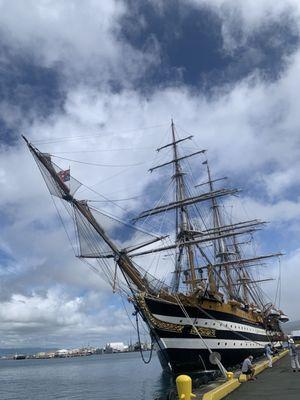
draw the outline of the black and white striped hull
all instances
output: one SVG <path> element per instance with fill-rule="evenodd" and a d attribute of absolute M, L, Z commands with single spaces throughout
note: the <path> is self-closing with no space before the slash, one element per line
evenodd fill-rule
<path fill-rule="evenodd" d="M 216 366 L 211 364 L 209 360 L 209 349 L 220 354 L 222 364 L 226 367 L 234 366 L 242 361 L 247 355 L 259 356 L 263 354 L 265 345 L 270 341 L 270 332 L 267 333 L 262 324 L 254 323 L 249 320 L 230 313 L 225 313 L 218 311 L 209 310 L 209 316 L 199 308 L 191 307 L 185 308 L 190 318 L 186 317 L 180 307 L 176 304 L 154 299 L 145 298 L 144 305 L 142 312 L 150 327 L 152 335 L 158 345 L 158 355 L 163 368 L 176 373 L 199 371 L 207 369 L 216 369 Z M 201 339 L 195 330 L 196 328 L 201 334 Z"/>

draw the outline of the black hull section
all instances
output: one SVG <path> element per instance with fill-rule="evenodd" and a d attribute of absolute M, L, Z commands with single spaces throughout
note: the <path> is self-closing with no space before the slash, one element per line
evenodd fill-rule
<path fill-rule="evenodd" d="M 210 363 L 209 358 L 209 350 L 183 349 L 167 349 L 161 350 L 160 348 L 157 352 L 162 368 L 167 371 L 175 374 L 188 373 L 195 373 L 207 370 L 215 370 L 219 368 L 215 365 Z M 252 355 L 256 358 L 262 356 L 264 353 L 264 349 L 255 349 L 251 351 L 244 349 L 235 350 L 227 349 L 228 350 L 223 349 L 218 351 L 221 356 L 221 361 L 223 366 L 230 369 L 239 365 L 247 356 Z"/>
<path fill-rule="evenodd" d="M 215 370 L 219 369 L 209 361 L 210 351 L 219 353 L 221 357 L 221 363 L 227 368 L 234 367 L 241 363 L 247 356 L 252 355 L 258 357 L 264 354 L 265 345 L 271 341 L 269 334 L 273 332 L 267 332 L 261 322 L 256 321 L 252 318 L 242 317 L 236 314 L 212 309 L 207 310 L 189 306 L 185 308 L 189 318 L 183 312 L 179 305 L 158 299 L 150 299 L 145 297 L 139 305 L 140 312 L 150 328 L 153 340 L 156 344 L 158 356 L 163 369 L 176 374 L 182 373 L 199 372 L 206 370 Z"/>

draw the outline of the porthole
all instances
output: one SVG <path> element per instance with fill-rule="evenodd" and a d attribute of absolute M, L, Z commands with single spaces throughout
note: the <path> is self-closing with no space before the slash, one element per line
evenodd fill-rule
<path fill-rule="evenodd" d="M 218 347 L 220 344 L 220 342 L 218 342 Z"/>

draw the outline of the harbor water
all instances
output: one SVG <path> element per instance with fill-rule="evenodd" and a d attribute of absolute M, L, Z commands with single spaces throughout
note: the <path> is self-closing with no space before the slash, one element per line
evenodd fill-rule
<path fill-rule="evenodd" d="M 0 360 L 0 400 L 48 400 L 52 399 L 79 400 L 147 400 L 162 399 L 167 400 L 166 394 L 172 390 L 174 384 L 170 376 L 162 372 L 157 356 L 154 353 L 151 363 L 146 365 L 142 361 L 139 353 L 119 353 L 70 358 L 10 360 Z"/>

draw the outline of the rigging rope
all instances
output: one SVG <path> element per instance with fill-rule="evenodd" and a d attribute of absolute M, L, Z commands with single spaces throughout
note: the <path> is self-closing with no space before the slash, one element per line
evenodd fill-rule
<path fill-rule="evenodd" d="M 145 164 L 145 162 L 143 162 L 132 164 L 101 164 L 88 162 L 77 160 L 66 158 L 54 155 L 55 154 L 50 154 L 52 158 L 56 158 L 64 160 L 82 164 L 95 166 L 104 167 L 110 167 L 114 168 L 125 167 L 130 167 L 139 166 Z"/>
<path fill-rule="evenodd" d="M 228 326 L 224 324 L 211 315 L 211 314 L 204 309 L 198 305 L 196 307 L 209 317 L 211 319 L 216 321 L 220 324 L 221 328 L 222 326 L 244 339 L 253 343 L 257 344 L 261 346 L 261 343 L 251 339 L 241 333 L 236 331 L 237 330 L 232 329 Z M 201 335 L 188 314 L 184 306 L 177 295 L 173 293 L 173 296 L 177 302 L 186 317 L 190 320 L 191 324 L 195 329 L 199 337 L 202 339 L 206 346 L 208 349 L 208 347 L 205 341 L 202 337 Z M 269 341 L 270 339 L 269 335 L 265 335 L 268 337 Z M 210 352 L 212 352 L 211 348 L 210 350 L 209 348 Z"/>
<path fill-rule="evenodd" d="M 143 195 L 138 195 L 134 197 L 132 197 L 119 199 L 103 200 L 86 200 L 89 202 L 93 202 L 93 203 L 97 202 L 97 203 L 114 202 L 120 202 L 124 201 L 133 200 L 143 197 L 146 197 Z"/>
<path fill-rule="evenodd" d="M 176 299 L 178 304 L 186 317 L 189 319 L 192 326 L 197 333 L 199 337 L 202 341 L 209 352 L 211 355 L 213 352 L 206 342 L 203 338 L 196 326 L 194 324 L 192 320 L 186 310 L 184 306 L 178 296 L 179 295 L 174 295 L 175 299 Z M 216 358 L 216 362 L 222 374 L 227 378 L 227 371 L 221 362 L 221 361 Z"/>
<path fill-rule="evenodd" d="M 151 348 L 149 358 L 147 361 L 144 357 L 144 356 L 141 343 L 140 336 L 139 326 L 138 319 L 138 311 L 135 311 L 136 322 L 137 332 L 138 337 L 139 349 L 142 360 L 145 364 L 149 364 L 151 362 L 153 351 L 153 343 L 151 335 L 150 334 L 151 342 Z"/>
<path fill-rule="evenodd" d="M 279 297 L 278 304 L 280 308 L 281 305 L 281 270 L 282 272 L 281 264 L 281 260 L 279 256 L 279 275 L 280 273 L 279 278 L 280 282 L 279 287 Z"/>
<path fill-rule="evenodd" d="M 261 343 L 251 339 L 239 332 L 233 329 L 232 329 L 228 326 L 227 326 L 218 320 L 214 317 L 208 312 L 206 310 L 199 306 L 196 307 L 203 312 L 205 314 L 211 319 L 218 321 L 218 322 L 222 328 L 222 326 L 224 327 L 242 338 L 248 340 L 246 341 L 251 341 L 251 342 L 256 344 L 261 345 Z M 269 335 L 266 335 L 268 338 L 269 340 Z"/>
<path fill-rule="evenodd" d="M 276 303 L 278 298 L 278 306 L 280 309 L 281 299 L 281 261 L 280 257 L 278 257 L 279 271 L 278 275 L 278 279 L 276 291 L 274 302 L 275 305 Z"/>
<path fill-rule="evenodd" d="M 73 251 L 75 256 L 76 256 L 76 252 L 71 239 L 64 222 L 62 217 L 56 204 L 53 196 L 52 195 L 50 196 L 52 200 L 61 223 L 64 229 L 68 239 Z M 63 204 L 65 208 L 69 214 L 70 215 L 69 211 L 67 209 L 65 204 L 63 202 Z"/>
<path fill-rule="evenodd" d="M 110 202 L 123 211 L 128 212 L 127 210 L 115 202 L 109 199 L 105 196 L 88 186 L 83 184 L 81 185 L 85 187 L 85 188 L 98 195 L 107 201 Z"/>
<path fill-rule="evenodd" d="M 79 139 L 80 140 L 81 139 L 85 140 L 89 138 L 97 138 L 102 139 L 105 135 L 109 136 L 117 133 L 113 131 L 110 132 L 102 132 L 97 134 L 91 135 L 67 136 L 63 137 L 55 137 L 47 139 L 41 140 L 36 140 L 32 143 L 39 144 L 47 144 L 58 143 L 66 141 L 71 141 Z M 138 132 L 143 130 L 147 130 L 166 126 L 166 124 L 159 124 L 161 125 L 156 125 L 127 130 L 120 131 L 119 129 L 117 132 L 118 134 L 123 133 L 127 133 Z"/>
<path fill-rule="evenodd" d="M 153 150 L 153 148 L 151 147 L 130 147 L 126 148 L 118 148 L 106 149 L 90 150 L 72 151 L 63 151 L 55 152 L 55 154 L 75 154 L 81 153 L 79 154 L 86 153 L 96 153 L 101 152 L 120 151 L 126 151 L 147 150 Z"/>

